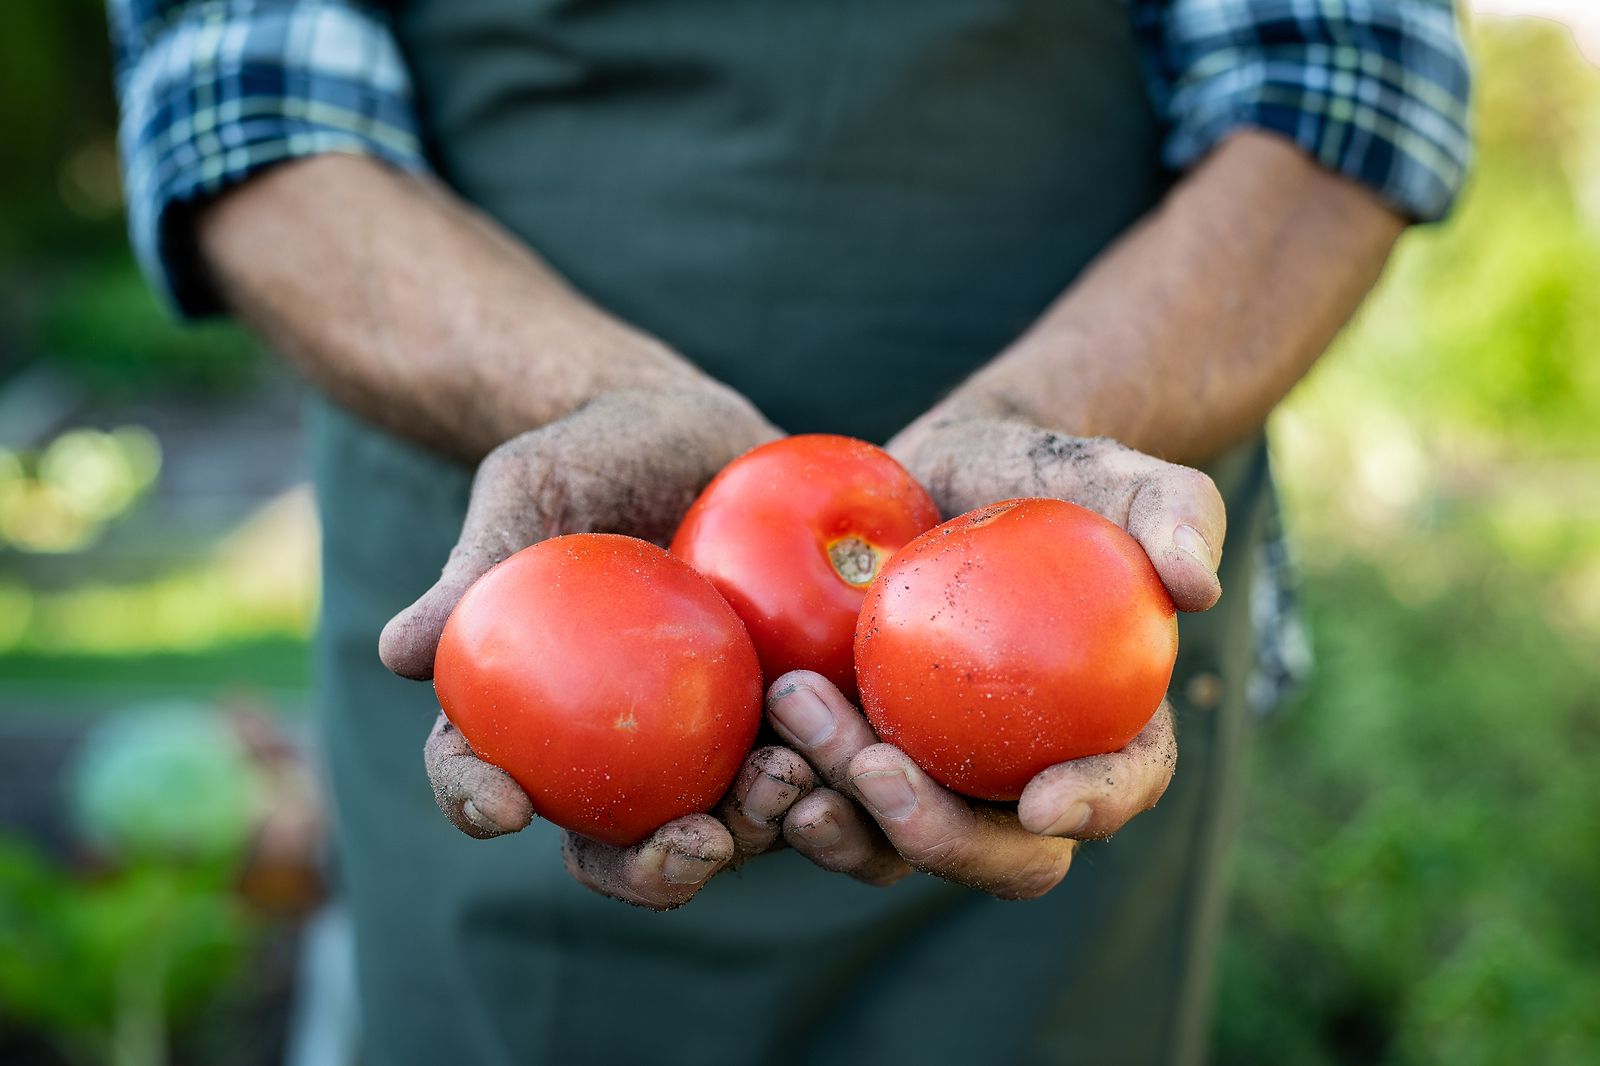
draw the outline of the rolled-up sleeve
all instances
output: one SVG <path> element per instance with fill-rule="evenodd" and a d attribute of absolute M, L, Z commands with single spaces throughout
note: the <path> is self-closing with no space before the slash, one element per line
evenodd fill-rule
<path fill-rule="evenodd" d="M 177 310 L 193 317 L 218 310 L 216 298 L 198 266 L 183 209 L 283 160 L 337 151 L 379 157 L 407 170 L 424 167 L 407 72 L 385 19 L 372 9 L 344 0 L 200 0 L 196 2 L 110 0 L 111 27 L 117 63 L 116 82 L 121 111 L 119 138 L 132 242 L 143 270 Z"/>
<path fill-rule="evenodd" d="M 1367 185 L 1399 212 L 1422 222 L 1443 217 L 1460 189 L 1470 152 L 1468 121 L 1470 71 L 1451 0 L 1134 0 L 1134 21 L 1147 48 L 1154 98 L 1169 127 L 1163 158 L 1176 169 L 1193 165 L 1229 133 L 1246 126 L 1270 130 L 1290 139 L 1326 167 Z"/>

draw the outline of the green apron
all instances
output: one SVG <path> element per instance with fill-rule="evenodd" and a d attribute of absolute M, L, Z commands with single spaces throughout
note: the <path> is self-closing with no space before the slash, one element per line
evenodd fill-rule
<path fill-rule="evenodd" d="M 1144 95 L 1124 5 L 1114 0 L 787 1 L 415 0 L 396 11 L 436 167 L 448 182 L 527 241 L 598 303 L 659 336 L 747 395 L 783 427 L 884 439 L 1005 345 L 1162 194 L 1157 125 Z M 388 676 L 374 653 L 380 626 L 434 580 L 460 528 L 471 472 L 325 407 L 318 411 L 316 457 L 325 539 L 319 694 L 337 814 L 340 872 L 354 914 L 368 1061 L 375 1064 L 1168 1062 L 1201 1048 L 1248 669 L 1248 566 L 1267 478 L 1259 441 L 1214 465 L 1232 525 L 1219 608 L 1185 620 L 1174 697 L 1179 707 L 1180 770 L 1165 800 L 1108 844 L 1085 847 L 1065 884 L 1040 902 L 1004 903 L 918 875 L 889 890 L 867 888 L 782 851 L 714 880 L 688 908 L 660 916 L 596 897 L 567 878 L 549 825 L 486 843 L 460 836 L 433 807 L 420 747 L 437 710 L 430 688 Z"/>

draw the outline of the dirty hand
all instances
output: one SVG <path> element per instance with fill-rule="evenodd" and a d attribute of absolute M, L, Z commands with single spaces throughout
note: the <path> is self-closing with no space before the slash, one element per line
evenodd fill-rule
<path fill-rule="evenodd" d="M 540 540 L 573 532 L 614 532 L 665 543 L 699 490 L 732 458 L 779 434 L 746 400 L 716 383 L 691 388 L 613 392 L 588 403 L 566 417 L 512 439 L 489 453 L 478 467 L 461 535 L 436 584 L 386 625 L 380 640 L 380 656 L 400 677 L 431 679 L 435 652 L 447 618 L 470 584 L 499 561 Z M 640 845 L 620 849 L 568 833 L 563 851 L 568 869 L 581 882 L 598 892 L 646 907 L 664 909 L 684 904 L 717 871 L 774 843 L 786 807 L 811 786 L 811 772 L 801 758 L 780 748 L 766 747 L 751 754 L 716 816 L 695 814 L 667 824 Z M 440 808 L 455 827 L 478 839 L 522 830 L 534 817 L 530 799 L 503 770 L 477 759 L 460 733 L 441 714 L 426 742 L 423 759 Z"/>
<path fill-rule="evenodd" d="M 1014 810 L 969 800 L 935 783 L 895 746 L 879 743 L 864 715 L 820 675 L 800 670 L 778 679 L 769 698 L 767 714 L 778 735 L 813 766 L 820 784 L 791 806 L 782 823 L 786 842 L 821 866 L 876 884 L 889 884 L 915 869 L 1006 898 L 1033 898 L 1050 890 L 1065 877 L 1079 841 L 1107 837 L 1159 800 L 1173 777 L 1177 755 L 1172 708 L 1164 702 L 1145 729 L 1121 751 L 1062 763 L 1044 770 L 1029 783 Z M 1009 497 L 1044 496 L 1065 499 L 1094 510 L 1127 529 L 1144 548 L 1180 610 L 1207 610 L 1221 594 L 1216 572 L 1225 530 L 1224 505 L 1205 474 L 1143 455 L 1109 440 L 1073 438 L 1019 421 L 991 419 L 919 422 L 891 442 L 889 448 L 929 489 L 947 516 Z"/>

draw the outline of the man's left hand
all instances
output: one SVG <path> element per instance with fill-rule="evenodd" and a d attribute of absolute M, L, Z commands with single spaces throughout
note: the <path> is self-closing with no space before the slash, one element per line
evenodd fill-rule
<path fill-rule="evenodd" d="M 895 746 L 879 742 L 863 714 L 820 674 L 795 670 L 774 684 L 768 705 L 769 718 L 782 739 L 813 766 L 824 783 L 794 804 L 783 819 L 783 834 L 789 845 L 821 866 L 876 885 L 889 885 L 914 869 L 1004 898 L 1036 898 L 1056 886 L 1066 875 L 1079 840 L 1108 837 L 1137 814 L 1154 806 L 1171 780 L 1177 756 L 1171 707 L 1164 703 L 1143 731 L 1121 751 L 1060 764 L 1043 771 L 1030 782 L 1015 810 L 968 800 L 936 783 Z"/>
<path fill-rule="evenodd" d="M 819 865 L 876 884 L 889 884 L 915 869 L 1008 899 L 1042 896 L 1065 878 L 1079 840 L 1109 837 L 1135 816 L 1156 805 L 1173 777 L 1177 755 L 1172 707 L 1164 702 L 1143 731 L 1121 751 L 1067 762 L 1045 769 L 1028 784 L 1014 810 L 967 800 L 933 781 L 896 747 L 878 742 L 865 717 L 820 675 L 801 670 L 780 678 L 769 695 L 768 717 L 781 738 L 813 766 L 822 784 L 792 806 L 782 822 L 786 841 Z M 1217 570 L 1226 525 L 1222 500 L 1207 475 L 1133 451 L 1110 440 L 1073 438 L 1016 419 L 927 419 L 910 428 L 888 446 L 929 489 L 945 514 L 951 515 L 1006 498 L 1040 496 L 1069 500 L 1114 520 L 1141 543 L 1179 609 L 1194 611 L 1210 608 L 1221 594 Z"/>

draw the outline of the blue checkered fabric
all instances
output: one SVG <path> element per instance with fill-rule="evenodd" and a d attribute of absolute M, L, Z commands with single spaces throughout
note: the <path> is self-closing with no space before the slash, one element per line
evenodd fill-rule
<path fill-rule="evenodd" d="M 1142 42 L 1155 102 L 1172 127 L 1165 146 L 1165 161 L 1177 170 L 1191 166 L 1232 130 L 1262 127 L 1288 137 L 1323 165 L 1369 186 L 1405 216 L 1428 222 L 1445 214 L 1461 184 L 1470 149 L 1467 121 L 1470 74 L 1451 0 L 1133 0 L 1132 13 Z"/>
<path fill-rule="evenodd" d="M 119 133 L 133 245 L 143 268 L 175 307 L 191 316 L 219 310 L 199 273 L 182 222 L 182 206 L 215 193 L 277 162 L 331 151 L 378 156 L 408 169 L 423 165 L 406 69 L 388 27 L 377 12 L 342 0 L 112 0 L 110 7 L 121 114 Z"/>
<path fill-rule="evenodd" d="M 196 268 L 181 225 L 181 208 L 284 159 L 332 151 L 372 154 L 409 169 L 424 166 L 406 69 L 381 11 L 350 0 L 109 0 L 122 114 L 120 134 L 133 242 L 146 271 L 180 311 L 197 315 L 218 309 Z M 1443 215 L 1459 187 L 1469 151 L 1466 118 L 1469 75 L 1450 0 L 1129 0 L 1158 108 L 1171 126 L 1164 156 L 1175 169 L 1192 165 L 1233 129 L 1256 126 L 1282 133 L 1327 166 L 1369 185 L 1404 214 L 1427 221 Z"/>

